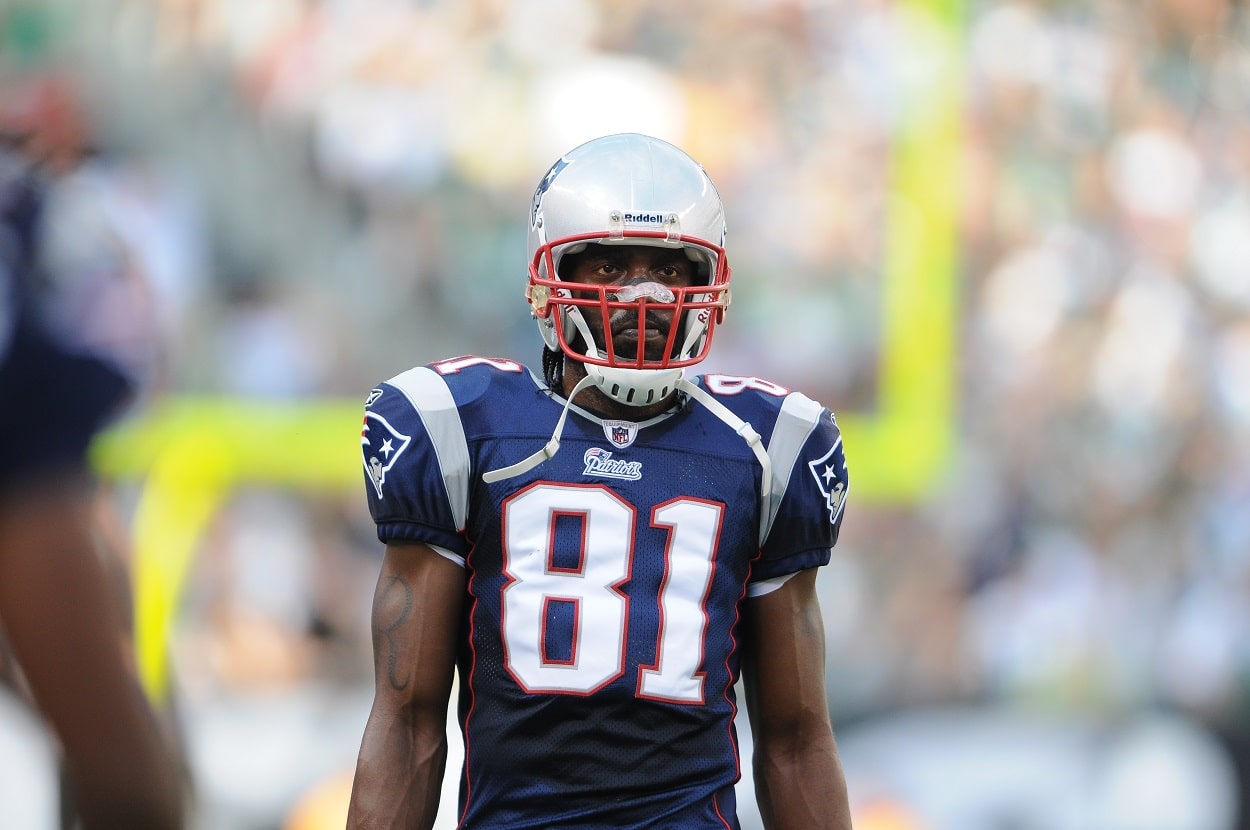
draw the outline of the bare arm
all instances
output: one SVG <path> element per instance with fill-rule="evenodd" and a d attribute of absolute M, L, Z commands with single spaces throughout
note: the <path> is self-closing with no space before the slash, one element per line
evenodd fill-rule
<path fill-rule="evenodd" d="M 457 638 L 466 585 L 466 570 L 423 545 L 390 545 L 386 552 L 374 598 L 372 623 L 375 667 L 375 697 L 359 753 L 347 823 L 349 830 L 378 830 L 396 828 L 431 828 L 436 817 L 447 754 L 446 718 L 455 665 Z"/>
<path fill-rule="evenodd" d="M 825 691 L 825 646 L 823 622 L 815 589 L 815 569 L 796 574 L 778 590 L 749 601 L 746 614 L 743 668 L 748 709 L 754 741 L 754 771 L 757 798 L 765 826 L 771 830 L 851 830 L 851 821 L 846 785 L 830 722 Z"/>
<path fill-rule="evenodd" d="M 88 496 L 80 480 L 27 481 L 5 495 L 0 511 L 0 619 L 35 700 L 59 738 L 72 784 L 75 804 L 87 829 L 122 827 L 152 830 L 183 826 L 178 764 L 163 744 L 157 722 L 123 656 L 121 613 L 92 542 Z"/>

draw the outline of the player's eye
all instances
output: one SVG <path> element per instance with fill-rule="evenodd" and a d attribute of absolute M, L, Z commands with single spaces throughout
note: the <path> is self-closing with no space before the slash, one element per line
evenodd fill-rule
<path fill-rule="evenodd" d="M 688 275 L 688 270 L 675 264 L 658 267 L 655 271 L 655 276 L 666 282 L 673 283 L 682 281 L 686 279 Z"/>

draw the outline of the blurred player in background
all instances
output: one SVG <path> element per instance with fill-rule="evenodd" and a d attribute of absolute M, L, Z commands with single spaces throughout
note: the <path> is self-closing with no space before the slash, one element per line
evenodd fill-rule
<path fill-rule="evenodd" d="M 40 212 L 41 180 L 21 136 L 8 135 L 0 153 L 0 623 L 8 648 L 3 673 L 12 687 L 28 695 L 49 723 L 62 751 L 69 809 L 85 828 L 181 828 L 183 810 L 179 770 L 127 659 L 121 598 L 97 547 L 93 490 L 85 453 L 93 436 L 128 401 L 132 388 L 125 374 L 108 362 L 64 342 L 47 326 L 33 278 Z"/>
<path fill-rule="evenodd" d="M 512 360 L 462 357 L 412 369 L 380 385 L 369 395 L 361 438 L 369 504 L 386 552 L 374 601 L 375 698 L 360 750 L 348 822 L 350 828 L 429 828 L 435 820 L 447 749 L 445 721 L 455 670 L 459 669 L 459 716 L 465 747 L 457 822 L 466 827 L 551 828 L 648 827 L 737 828 L 734 784 L 740 776 L 734 685 L 742 674 L 753 739 L 757 799 L 769 828 L 850 828 L 848 796 L 827 709 L 824 632 L 814 579 L 837 540 L 848 481 L 839 430 L 831 412 L 805 396 L 757 378 L 713 374 L 687 380 L 683 370 L 703 360 L 730 300 L 723 205 L 704 169 L 678 148 L 647 136 L 625 134 L 596 139 L 567 153 L 545 175 L 531 202 L 528 300 L 545 342 L 542 378 Z"/>

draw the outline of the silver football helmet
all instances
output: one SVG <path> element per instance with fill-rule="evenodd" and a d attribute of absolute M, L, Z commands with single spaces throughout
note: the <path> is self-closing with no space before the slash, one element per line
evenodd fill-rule
<path fill-rule="evenodd" d="M 643 406 L 661 400 L 675 389 L 685 367 L 702 361 L 709 352 L 715 326 L 722 320 L 730 301 L 730 269 L 723 248 L 726 230 L 723 206 L 713 182 L 699 164 L 674 145 L 642 134 L 619 134 L 594 139 L 568 152 L 551 167 L 533 195 L 529 225 L 529 280 L 526 295 L 546 346 L 584 363 L 595 385 L 611 398 L 627 405 Z M 560 264 L 566 254 L 581 252 L 590 244 L 647 245 L 681 249 L 697 264 L 701 285 L 664 289 L 651 282 L 635 291 L 622 286 L 575 283 L 560 279 Z M 619 354 L 610 339 L 597 343 L 584 319 L 586 314 L 601 315 L 603 332 L 612 313 L 630 308 L 643 320 L 647 311 L 670 312 L 673 323 L 664 355 L 646 355 L 640 338 L 636 353 Z"/>

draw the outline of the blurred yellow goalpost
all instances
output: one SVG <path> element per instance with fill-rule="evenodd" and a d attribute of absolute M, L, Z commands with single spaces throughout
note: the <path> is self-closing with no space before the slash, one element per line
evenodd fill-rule
<path fill-rule="evenodd" d="M 901 7 L 910 57 L 902 85 L 905 95 L 892 156 L 889 216 L 882 280 L 882 342 L 877 408 L 871 412 L 838 414 L 851 459 L 855 501 L 905 505 L 931 492 L 952 452 L 956 436 L 957 200 L 960 185 L 962 74 L 959 52 L 961 0 L 912 0 Z M 148 412 L 104 434 L 94 447 L 95 466 L 106 479 L 138 480 L 141 486 L 132 528 L 136 660 L 145 689 L 159 706 L 169 698 L 168 643 L 184 584 L 203 534 L 234 488 L 251 483 L 308 492 L 357 491 L 363 486 L 357 438 L 363 413 L 363 399 L 280 402 L 180 396 L 157 403 Z"/>

